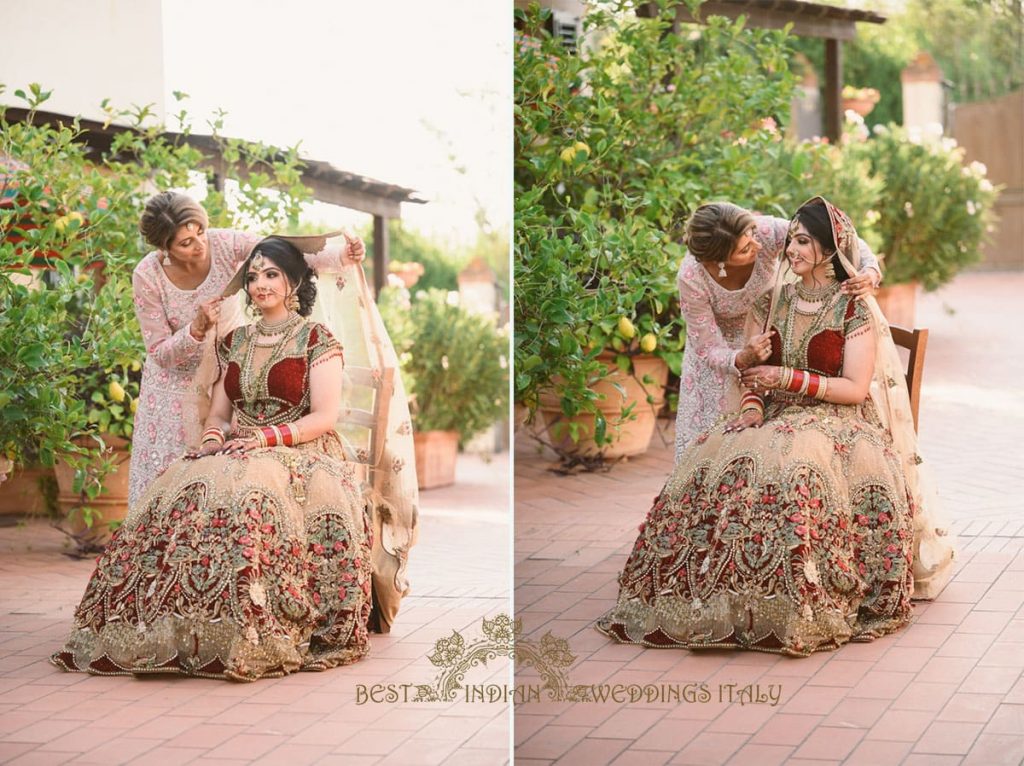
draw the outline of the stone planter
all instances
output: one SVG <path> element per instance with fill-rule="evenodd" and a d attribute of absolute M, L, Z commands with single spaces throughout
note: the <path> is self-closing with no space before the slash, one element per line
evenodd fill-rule
<path fill-rule="evenodd" d="M 918 283 L 914 282 L 880 287 L 875 296 L 884 315 L 890 324 L 899 326 L 909 330 L 914 328 L 916 311 L 916 298 Z"/>
<path fill-rule="evenodd" d="M 62 460 L 58 460 L 54 468 L 58 486 L 57 502 L 63 521 L 63 529 L 74 538 L 81 551 L 91 551 L 106 545 L 112 534 L 111 523 L 123 521 L 128 511 L 128 479 L 130 454 L 127 440 L 104 434 L 104 442 L 108 445 L 103 457 L 114 460 L 115 467 L 104 478 L 101 493 L 91 501 L 73 491 L 74 469 Z M 83 507 L 91 508 L 91 524 L 87 523 Z"/>
<path fill-rule="evenodd" d="M 615 353 L 603 352 L 598 358 L 611 370 L 611 374 L 593 386 L 594 390 L 601 396 L 596 403 L 608 424 L 608 434 L 615 438 L 610 444 L 600 447 L 594 442 L 595 420 L 594 415 L 580 415 L 569 419 L 562 413 L 558 397 L 551 394 L 541 395 L 539 408 L 545 422 L 550 442 L 557 450 L 566 454 L 591 457 L 600 455 L 607 459 L 612 459 L 642 454 L 648 450 L 656 428 L 658 414 L 664 404 L 664 396 L 668 373 L 668 366 L 660 357 L 649 355 L 633 356 L 633 374 L 622 372 L 615 363 Z M 569 434 L 568 422 L 576 422 L 580 438 L 575 444 Z M 635 418 L 621 422 L 621 411 L 632 404 Z M 654 399 L 653 404 L 647 401 L 648 394 Z M 642 382 L 649 375 L 651 383 Z"/>
<path fill-rule="evenodd" d="M 455 481 L 455 469 L 458 452 L 459 435 L 458 431 L 427 431 L 414 433 L 414 446 L 418 485 L 419 489 L 423 490 L 452 485 Z"/>

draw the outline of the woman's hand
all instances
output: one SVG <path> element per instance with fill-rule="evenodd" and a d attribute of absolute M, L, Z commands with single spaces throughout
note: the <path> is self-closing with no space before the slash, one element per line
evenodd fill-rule
<path fill-rule="evenodd" d="M 763 423 L 763 414 L 760 410 L 750 409 L 743 412 L 741 412 L 739 416 L 732 420 L 725 426 L 724 431 L 726 433 L 738 432 L 752 427 L 755 428 L 760 427 Z"/>
<path fill-rule="evenodd" d="M 759 365 L 742 371 L 741 376 L 741 381 L 745 387 L 755 393 L 781 388 L 782 368 L 778 366 Z"/>
<path fill-rule="evenodd" d="M 852 295 L 856 297 L 873 294 L 878 285 L 879 277 L 876 271 L 872 268 L 866 268 L 859 273 L 851 276 L 841 284 L 840 289 L 842 293 Z"/>
<path fill-rule="evenodd" d="M 350 260 L 356 264 L 361 263 L 365 258 L 366 250 L 365 245 L 361 238 L 357 236 L 350 236 L 347 231 L 342 232 L 347 244 L 347 254 Z"/>
<path fill-rule="evenodd" d="M 201 303 L 197 308 L 195 317 L 191 324 L 191 333 L 196 340 L 203 340 L 208 330 L 215 325 L 219 318 L 223 297 L 216 297 L 208 301 Z"/>
<path fill-rule="evenodd" d="M 234 438 L 227 441 L 222 447 L 221 452 L 225 454 L 241 454 L 259 447 L 259 442 L 254 438 Z"/>
<path fill-rule="evenodd" d="M 737 368 L 742 371 L 752 367 L 768 359 L 771 354 L 771 340 L 772 331 L 768 331 L 754 336 L 750 338 L 745 346 L 737 355 L 735 364 Z"/>

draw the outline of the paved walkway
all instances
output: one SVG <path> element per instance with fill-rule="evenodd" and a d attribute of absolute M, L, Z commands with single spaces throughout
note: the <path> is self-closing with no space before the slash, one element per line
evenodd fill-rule
<path fill-rule="evenodd" d="M 918 764 L 922 766 L 1020 764 L 1024 759 L 1024 399 L 1024 274 L 964 274 L 945 290 L 919 298 L 918 323 L 931 329 L 921 410 L 921 447 L 930 459 L 959 534 L 961 556 L 956 577 L 936 602 L 916 605 L 914 623 L 895 635 L 798 660 L 753 652 L 654 650 L 613 644 L 595 631 L 591 625 L 616 599 L 615 580 L 647 510 L 671 468 L 672 448 L 657 446 L 646 455 L 601 474 L 558 477 L 545 470 L 550 463 L 522 438 L 517 445 L 515 497 L 516 613 L 532 639 L 548 631 L 567 640 L 577 659 L 568 674 L 572 683 L 707 684 L 712 699 L 705 703 L 525 703 L 515 713 L 516 764 L 677 764 L 770 766 L 774 764 Z M 782 690 L 778 705 L 729 703 L 730 683 L 734 691 L 752 684 Z"/>
<path fill-rule="evenodd" d="M 483 766 L 508 763 L 510 712 L 506 703 L 357 704 L 357 684 L 432 684 L 439 672 L 427 659 L 437 640 L 458 629 L 468 640 L 481 635 L 481 619 L 509 612 L 509 533 L 508 492 L 509 456 L 505 453 L 488 464 L 476 457 L 460 457 L 456 486 L 422 493 L 420 539 L 411 556 L 410 577 L 413 587 L 391 635 L 371 637 L 371 656 L 358 664 L 321 673 L 305 673 L 248 684 L 173 677 L 97 677 L 59 672 L 45 658 L 62 643 L 93 563 L 64 557 L 62 536 L 40 521 L 0 530 L 0 763 L 23 764 L 244 764 L 345 764 Z M 466 683 L 506 683 L 510 662 L 497 659 L 467 674 Z"/>

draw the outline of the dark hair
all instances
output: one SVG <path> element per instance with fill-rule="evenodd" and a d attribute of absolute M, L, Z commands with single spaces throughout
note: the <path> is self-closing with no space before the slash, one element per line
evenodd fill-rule
<path fill-rule="evenodd" d="M 802 205 L 796 212 L 794 218 L 805 227 L 810 235 L 820 244 L 823 254 L 827 258 L 831 259 L 832 264 L 837 281 L 842 282 L 850 278 L 837 255 L 837 249 L 828 212 L 824 204 L 819 199 Z M 783 253 L 787 250 L 790 240 L 790 236 L 787 232 Z"/>
<path fill-rule="evenodd" d="M 155 195 L 148 200 L 139 221 L 139 230 L 148 244 L 158 249 L 167 250 L 172 242 L 178 229 L 190 222 L 195 222 L 207 227 L 208 217 L 201 205 L 187 195 L 176 192 L 167 191 Z"/>
<path fill-rule="evenodd" d="M 694 211 L 687 223 L 684 242 L 688 250 L 696 260 L 703 262 L 724 262 L 735 248 L 737 243 L 755 222 L 754 215 L 742 207 L 726 202 L 716 202 L 702 205 Z"/>
<path fill-rule="evenodd" d="M 299 300 L 298 314 L 305 317 L 310 315 L 317 295 L 316 279 L 317 275 L 315 270 L 307 265 L 300 250 L 290 242 L 279 237 L 271 236 L 259 241 L 242 266 L 243 274 L 247 274 L 251 262 L 256 255 L 260 254 L 272 261 L 282 270 L 293 288 L 297 285 L 296 293 Z M 246 302 L 251 306 L 251 297 L 246 289 Z"/>

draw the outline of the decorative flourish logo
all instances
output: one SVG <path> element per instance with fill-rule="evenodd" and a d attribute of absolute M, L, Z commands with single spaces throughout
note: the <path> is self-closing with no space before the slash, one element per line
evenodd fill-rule
<path fill-rule="evenodd" d="M 675 684 L 570 684 L 566 672 L 576 659 L 570 650 L 568 641 L 546 633 L 537 641 L 523 637 L 522 621 L 501 613 L 492 619 L 482 619 L 482 637 L 469 640 L 457 630 L 437 641 L 428 659 L 439 671 L 432 683 L 357 685 L 357 703 L 452 702 L 450 701 L 520 703 L 543 701 L 640 703 L 647 702 L 706 703 L 714 700 L 713 690 L 705 683 Z M 541 683 L 507 685 L 503 684 L 466 684 L 466 677 L 475 668 L 486 667 L 489 662 L 499 658 L 513 659 L 517 671 L 532 667 L 539 676 Z M 778 705 L 782 687 L 753 685 L 719 684 L 717 690 L 718 701 L 725 703 Z"/>

